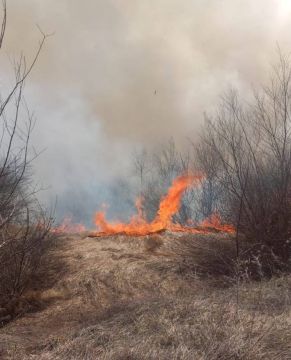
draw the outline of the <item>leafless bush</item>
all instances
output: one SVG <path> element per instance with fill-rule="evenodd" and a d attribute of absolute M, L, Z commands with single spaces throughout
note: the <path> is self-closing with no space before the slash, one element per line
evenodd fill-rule
<path fill-rule="evenodd" d="M 253 255 L 263 264 L 263 271 L 270 273 L 276 268 L 282 269 L 289 265 L 291 246 L 290 238 L 291 222 L 290 200 L 291 180 L 291 87 L 291 68 L 289 60 L 280 53 L 278 65 L 273 68 L 273 74 L 269 85 L 256 92 L 251 103 L 242 102 L 237 93 L 233 90 L 223 97 L 221 106 L 216 118 L 206 118 L 206 128 L 200 144 L 197 148 L 197 154 L 198 164 L 208 177 L 208 183 L 205 189 L 205 196 L 208 201 L 208 207 L 219 211 L 226 221 L 232 222 L 237 228 L 238 234 L 244 234 L 246 241 L 250 242 Z M 237 256 L 240 251 L 240 245 L 237 240 Z"/>
<path fill-rule="evenodd" d="M 23 56 L 14 64 L 15 82 L 7 95 L 0 97 L 0 116 L 2 129 L 0 143 L 0 306 L 8 308 L 15 299 L 21 295 L 28 285 L 40 261 L 44 248 L 44 240 L 51 226 L 51 220 L 42 210 L 35 197 L 36 190 L 32 186 L 31 181 L 30 164 L 34 157 L 29 155 L 29 142 L 34 123 L 34 119 L 23 98 L 24 85 L 38 58 L 47 36 L 43 34 L 33 60 L 28 64 Z M 0 37 L 0 49 L 2 49 L 5 33 L 7 13 L 5 0 L 3 3 L 3 18 Z"/>

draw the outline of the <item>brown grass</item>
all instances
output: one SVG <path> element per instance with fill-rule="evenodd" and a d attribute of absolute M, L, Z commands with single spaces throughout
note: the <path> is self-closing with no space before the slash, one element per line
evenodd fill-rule
<path fill-rule="evenodd" d="M 163 244 L 163 239 L 161 235 L 157 234 L 153 234 L 153 235 L 146 236 L 144 240 L 144 247 L 146 251 L 152 252 L 160 248 Z"/>
<path fill-rule="evenodd" d="M 214 238 L 180 236 L 171 234 L 146 239 L 121 236 L 112 238 L 81 238 L 77 236 L 61 239 L 58 254 L 58 264 L 62 263 L 67 270 L 55 278 L 55 283 L 37 296 L 48 304 L 37 312 L 27 314 L 4 327 L 0 332 L 0 353 L 3 359 L 38 359 L 42 360 L 99 359 L 134 359 L 261 360 L 265 359 L 286 360 L 291 358 L 291 277 L 287 275 L 254 282 L 245 278 L 236 283 L 232 265 L 229 270 L 221 265 L 227 262 L 228 256 L 232 259 L 231 240 L 218 235 Z M 207 258 L 207 249 L 211 248 L 211 243 L 216 250 L 218 245 L 226 253 L 224 257 L 216 251 L 215 256 Z"/>

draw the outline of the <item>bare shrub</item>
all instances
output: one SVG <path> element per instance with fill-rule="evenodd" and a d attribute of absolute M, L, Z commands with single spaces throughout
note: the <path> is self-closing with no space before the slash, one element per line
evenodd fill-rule
<path fill-rule="evenodd" d="M 28 286 L 39 264 L 45 248 L 44 240 L 47 236 L 51 225 L 51 218 L 47 216 L 38 203 L 35 197 L 36 189 L 32 187 L 31 180 L 30 166 L 31 162 L 36 155 L 29 156 L 29 142 L 34 123 L 34 119 L 23 98 L 24 85 L 38 58 L 47 36 L 42 33 L 42 38 L 32 61 L 29 65 L 23 55 L 15 64 L 15 83 L 5 96 L 1 95 L 0 108 L 0 115 L 2 131 L 0 145 L 0 307 L 4 307 L 4 311 L 10 312 L 9 316 L 13 315 L 17 300 Z M 5 0 L 3 3 L 3 14 L 2 30 L 0 36 L 0 49 L 2 49 L 5 34 L 7 13 Z"/>
<path fill-rule="evenodd" d="M 289 60 L 279 53 L 279 64 L 274 68 L 270 84 L 254 94 L 253 102 L 247 103 L 242 102 L 237 93 L 233 90 L 223 97 L 221 106 L 216 118 L 206 118 L 206 127 L 200 144 L 197 149 L 197 158 L 199 166 L 209 177 L 209 183 L 205 190 L 205 195 L 208 199 L 208 208 L 218 210 L 226 221 L 230 221 L 252 246 L 252 253 L 263 265 L 263 272 L 270 274 L 276 269 L 283 270 L 289 264 L 291 249 L 290 235 L 291 223 L 290 198 L 291 182 L 291 89 L 291 68 Z M 239 255 L 239 246 L 237 242 L 237 255 Z"/>

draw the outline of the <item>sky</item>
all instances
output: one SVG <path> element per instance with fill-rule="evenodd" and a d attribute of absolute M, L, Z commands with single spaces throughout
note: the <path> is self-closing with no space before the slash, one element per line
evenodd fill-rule
<path fill-rule="evenodd" d="M 37 117 L 32 139 L 33 146 L 43 154 L 35 160 L 34 167 L 35 177 L 40 186 L 47 189 L 39 196 L 45 204 L 58 197 L 59 217 L 67 213 L 88 215 L 93 208 L 98 208 L 103 201 L 112 200 L 111 186 L 117 179 L 129 176 L 133 150 L 145 146 L 152 149 L 173 136 L 182 148 L 189 138 L 196 140 L 203 120 L 203 114 L 214 110 L 222 93 L 230 87 L 236 87 L 243 95 L 266 81 L 272 64 L 276 61 L 276 51 L 278 44 L 282 51 L 287 53 L 291 52 L 291 0 L 83 0 L 7 0 L 8 20 L 4 49 L 1 55 L 0 85 L 8 82 L 14 77 L 10 59 L 17 59 L 23 51 L 29 62 L 35 52 L 41 37 L 37 25 L 46 33 L 54 33 L 47 40 L 38 62 L 26 86 L 26 100 Z"/>

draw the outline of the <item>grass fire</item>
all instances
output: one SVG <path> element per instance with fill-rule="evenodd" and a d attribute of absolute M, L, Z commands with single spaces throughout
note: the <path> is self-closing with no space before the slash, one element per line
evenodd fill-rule
<path fill-rule="evenodd" d="M 194 227 L 184 226 L 172 222 L 172 216 L 180 210 L 181 200 L 183 193 L 188 187 L 192 186 L 199 187 L 205 176 L 201 174 L 199 175 L 184 175 L 177 177 L 174 181 L 167 194 L 161 200 L 157 214 L 152 222 L 147 222 L 144 217 L 142 205 L 143 198 L 138 198 L 136 201 L 136 205 L 138 213 L 137 215 L 133 216 L 128 224 L 118 223 L 109 223 L 106 221 L 104 212 L 97 212 L 95 216 L 95 223 L 99 229 L 100 232 L 96 232 L 95 236 L 119 234 L 132 235 L 136 236 L 141 235 L 146 235 L 163 231 L 168 230 L 175 232 L 186 232 L 196 234 L 206 233 L 211 231 L 218 231 L 230 233 L 234 233 L 235 229 L 232 225 L 222 225 L 219 214 L 211 214 L 209 218 L 202 221 L 199 225 Z"/>
<path fill-rule="evenodd" d="M 7 2 L 3 0 L 0 5 L 0 218 L 0 359 L 9 360 L 291 360 L 291 55 L 291 0 L 163 1 L 107 1 L 102 0 L 37 2 L 32 0 Z"/>

